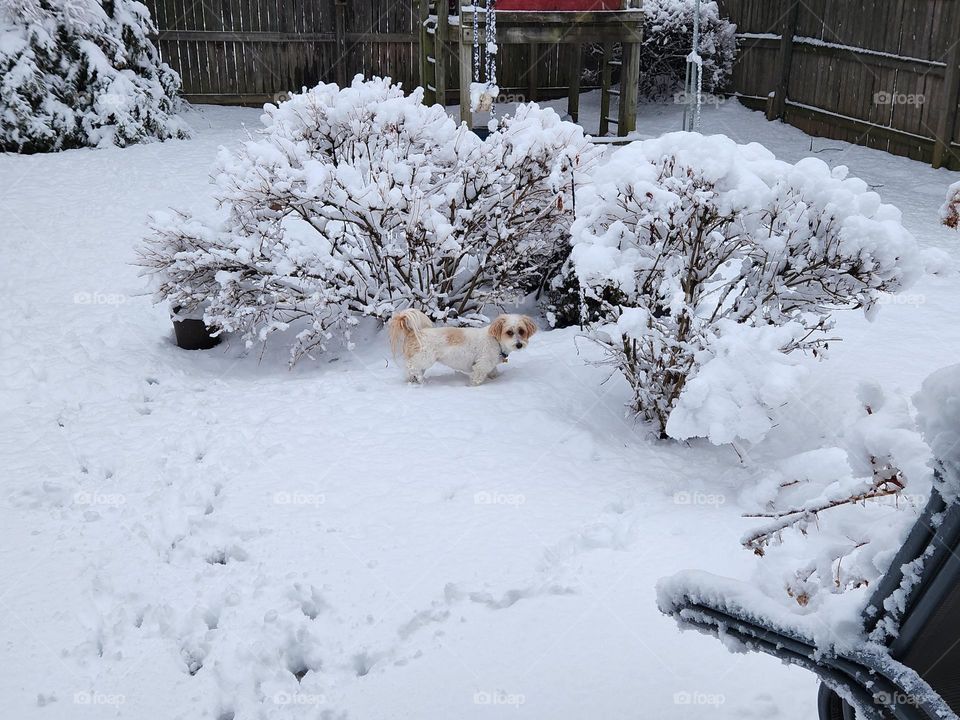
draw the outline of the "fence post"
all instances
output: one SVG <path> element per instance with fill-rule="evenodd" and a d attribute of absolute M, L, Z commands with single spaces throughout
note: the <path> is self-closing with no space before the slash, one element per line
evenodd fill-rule
<path fill-rule="evenodd" d="M 347 86 L 346 45 L 346 20 L 347 0 L 335 0 L 335 42 L 337 54 L 336 77 L 336 82 L 341 88 Z"/>
<path fill-rule="evenodd" d="M 527 86 L 527 97 L 524 99 L 528 102 L 536 102 L 538 99 L 539 77 L 539 61 L 540 47 L 539 43 L 529 43 L 528 49 Z"/>
<path fill-rule="evenodd" d="M 612 82 L 612 69 L 610 62 L 613 56 L 613 43 L 608 41 L 603 44 L 603 52 L 601 64 L 601 85 L 602 89 L 601 93 L 600 114 L 598 136 L 603 137 L 609 133 L 610 100 L 610 95 L 608 91 Z"/>
<path fill-rule="evenodd" d="M 943 111 L 938 120 L 935 141 L 933 149 L 931 163 L 934 168 L 939 168 L 949 164 L 950 158 L 955 156 L 950 147 L 956 122 L 960 97 L 960 43 L 955 42 L 948 53 L 944 80 Z M 960 37 L 960 12 L 956 12 L 954 17 L 953 30 L 950 37 Z"/>
<path fill-rule="evenodd" d="M 618 136 L 624 137 L 636 130 L 636 119 L 640 74 L 640 44 L 631 27 L 630 37 L 622 42 L 622 58 L 618 121 Z"/>
<path fill-rule="evenodd" d="M 777 85 L 773 93 L 768 99 L 768 104 L 766 114 L 768 120 L 780 119 L 784 118 L 792 62 L 793 40 L 796 30 L 800 5 L 799 0 L 787 0 L 791 4 L 784 16 L 781 28 L 781 37 L 778 58 L 778 76 Z"/>
<path fill-rule="evenodd" d="M 568 47 L 569 56 L 568 63 L 568 113 L 575 124 L 578 120 L 579 112 L 580 89 L 582 68 L 582 48 L 580 44 L 575 44 Z"/>
<path fill-rule="evenodd" d="M 448 31 L 449 27 L 449 3 L 443 0 L 439 1 L 437 7 L 437 22 L 434 41 L 434 73 L 436 102 L 445 106 L 447 102 L 446 95 L 447 88 L 446 75 L 446 67 L 449 37 Z"/>

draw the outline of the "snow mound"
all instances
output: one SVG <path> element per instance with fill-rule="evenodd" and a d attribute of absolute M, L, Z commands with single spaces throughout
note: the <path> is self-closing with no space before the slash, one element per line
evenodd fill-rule
<path fill-rule="evenodd" d="M 953 365 L 937 371 L 925 380 L 920 391 L 913 399 L 918 411 L 918 421 L 925 439 L 930 446 L 934 456 L 943 467 L 944 474 L 941 492 L 947 499 L 955 499 L 960 492 L 958 485 L 960 481 L 960 365 Z"/>

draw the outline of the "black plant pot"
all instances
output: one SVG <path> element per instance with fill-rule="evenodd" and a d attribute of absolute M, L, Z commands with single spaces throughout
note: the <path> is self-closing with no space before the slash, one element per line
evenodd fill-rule
<path fill-rule="evenodd" d="M 490 134 L 490 130 L 486 127 L 478 127 L 476 128 L 472 128 L 472 132 L 476 135 L 482 140 L 486 140 Z"/>
<path fill-rule="evenodd" d="M 172 313 L 172 319 L 175 331 L 176 343 L 180 348 L 188 350 L 201 350 L 213 348 L 221 342 L 221 336 L 214 336 L 202 319 L 190 318 L 177 318 L 181 307 L 174 307 Z"/>

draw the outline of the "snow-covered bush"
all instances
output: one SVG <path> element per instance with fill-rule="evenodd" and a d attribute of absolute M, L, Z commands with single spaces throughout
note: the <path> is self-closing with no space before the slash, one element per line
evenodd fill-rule
<path fill-rule="evenodd" d="M 693 25 L 695 10 L 695 0 L 644 0 L 644 35 L 640 50 L 640 97 L 650 100 L 663 100 L 672 97 L 683 88 L 686 71 L 686 60 L 693 47 Z M 703 61 L 703 92 L 714 93 L 723 90 L 731 77 L 736 51 L 736 25 L 721 15 L 717 2 L 703 1 L 700 10 L 700 55 Z M 598 80 L 599 70 L 586 70 L 586 78 L 590 83 Z M 602 55 L 602 46 L 593 46 L 590 53 L 595 57 Z M 619 45 L 614 48 L 614 60 L 621 59 L 621 50 Z"/>
<path fill-rule="evenodd" d="M 747 517 L 764 518 L 765 524 L 744 535 L 743 545 L 760 557 L 749 580 L 738 581 L 699 571 L 684 571 L 658 582 L 658 603 L 666 613 L 678 611 L 688 598 L 709 598 L 709 603 L 736 609 L 739 615 L 756 617 L 766 624 L 813 639 L 820 649 L 860 650 L 868 642 L 885 645 L 898 634 L 904 610 L 903 598 L 918 579 L 917 564 L 905 569 L 900 587 L 886 598 L 882 608 L 868 605 L 882 576 L 887 572 L 935 488 L 947 502 L 955 502 L 960 488 L 960 364 L 932 373 L 915 396 L 916 422 L 906 399 L 870 383 L 859 387 L 860 406 L 855 415 L 837 424 L 833 447 L 817 447 L 781 460 L 752 491 L 760 507 Z M 864 626 L 864 617 L 875 617 L 882 612 L 876 627 Z M 926 519 L 932 529 L 944 519 L 941 514 Z"/>
<path fill-rule="evenodd" d="M 935 487 L 946 500 L 953 501 L 958 494 L 957 480 L 960 475 L 960 364 L 941 369 L 927 378 L 913 399 L 917 417 L 915 422 L 905 399 L 868 383 L 859 387 L 860 412 L 844 424 L 837 436 L 838 446 L 807 451 L 783 460 L 756 491 L 762 508 L 747 517 L 764 518 L 765 524 L 745 534 L 742 545 L 763 558 L 753 582 L 772 597 L 784 593 L 803 606 L 821 606 L 826 598 L 872 585 L 885 570 Z M 885 633 L 897 633 L 889 618 L 877 626 L 873 639 L 885 643 Z M 895 618 L 903 610 L 894 603 L 885 610 Z"/>
<path fill-rule="evenodd" d="M 818 357 L 828 344 L 832 313 L 839 308 L 862 308 L 871 317 L 881 293 L 902 290 L 923 272 L 915 240 L 900 223 L 900 213 L 842 167 L 832 170 L 813 157 L 792 165 L 778 160 L 759 144 L 740 146 L 726 137 L 674 132 L 658 139 L 634 143 L 619 151 L 578 191 L 571 260 L 583 294 L 598 317 L 592 324 L 593 334 L 634 390 L 634 409 L 663 435 L 681 439 L 702 435 L 719 444 L 741 438 L 756 442 L 772 427 L 768 409 L 787 401 L 792 381 L 800 371 L 788 354 L 801 349 Z"/>
<path fill-rule="evenodd" d="M 213 219 L 184 213 L 157 217 L 141 261 L 158 279 L 157 299 L 188 308 L 207 303 L 206 320 L 226 331 L 242 331 L 248 344 L 301 318 L 310 320 L 293 347 L 293 359 L 328 341 L 335 330 L 349 342 L 350 329 L 362 315 L 383 319 L 399 308 L 413 306 L 440 320 L 478 323 L 483 306 L 517 301 L 539 284 L 548 261 L 568 246 L 575 172 L 589 164 L 598 153 L 576 125 L 562 121 L 554 111 L 527 104 L 501 122 L 501 129 L 484 141 L 448 117 L 441 106 L 425 107 L 419 90 L 407 96 L 387 79 L 364 81 L 358 76 L 348 89 L 324 84 L 265 110 L 263 136 L 245 143 L 238 151 L 222 150 L 215 173 L 216 197 L 223 211 Z"/>
<path fill-rule="evenodd" d="M 189 129 L 175 114 L 179 108 L 180 77 L 161 60 L 150 36 L 156 32 L 146 6 L 134 0 L 0 0 L 0 151 L 43 152 L 86 146 L 128 145 L 149 138 L 185 137 Z"/>
<path fill-rule="evenodd" d="M 940 216 L 942 224 L 951 228 L 956 228 L 960 227 L 960 181 L 951 185 L 948 189 L 945 201 L 940 211 Z"/>
<path fill-rule="evenodd" d="M 838 433 L 836 446 L 806 451 L 781 461 L 758 490 L 761 508 L 747 516 L 765 521 L 742 537 L 743 546 L 764 558 L 760 576 L 771 593 L 785 592 L 801 605 L 807 605 L 822 592 L 841 593 L 873 583 L 894 549 L 900 545 L 902 532 L 926 502 L 932 477 L 930 447 L 922 440 L 905 399 L 884 391 L 875 384 L 863 384 L 858 391 L 859 408 Z"/>

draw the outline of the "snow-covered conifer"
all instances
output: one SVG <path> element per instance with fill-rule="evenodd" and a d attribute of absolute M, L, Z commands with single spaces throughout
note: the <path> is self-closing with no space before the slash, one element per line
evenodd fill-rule
<path fill-rule="evenodd" d="M 45 152 L 85 146 L 126 145 L 152 138 L 186 137 L 189 129 L 177 115 L 180 77 L 160 59 L 151 37 L 156 31 L 146 7 L 133 0 L 0 0 L 0 150 L 20 152 Z"/>
<path fill-rule="evenodd" d="M 639 90 L 641 99 L 660 100 L 671 98 L 683 89 L 688 55 L 692 49 L 695 0 L 645 0 L 643 4 L 644 16 L 644 36 L 639 48 L 641 73 Z M 700 6 L 700 56 L 702 60 L 702 92 L 711 93 L 721 92 L 728 82 L 732 73 L 736 51 L 736 25 L 721 14 L 717 2 L 704 0 Z M 586 80 L 596 82 L 599 78 L 599 69 L 587 70 Z M 602 53 L 602 45 L 591 48 L 591 54 L 597 57 Z M 614 58 L 620 60 L 621 50 L 618 44 L 614 50 Z"/>

